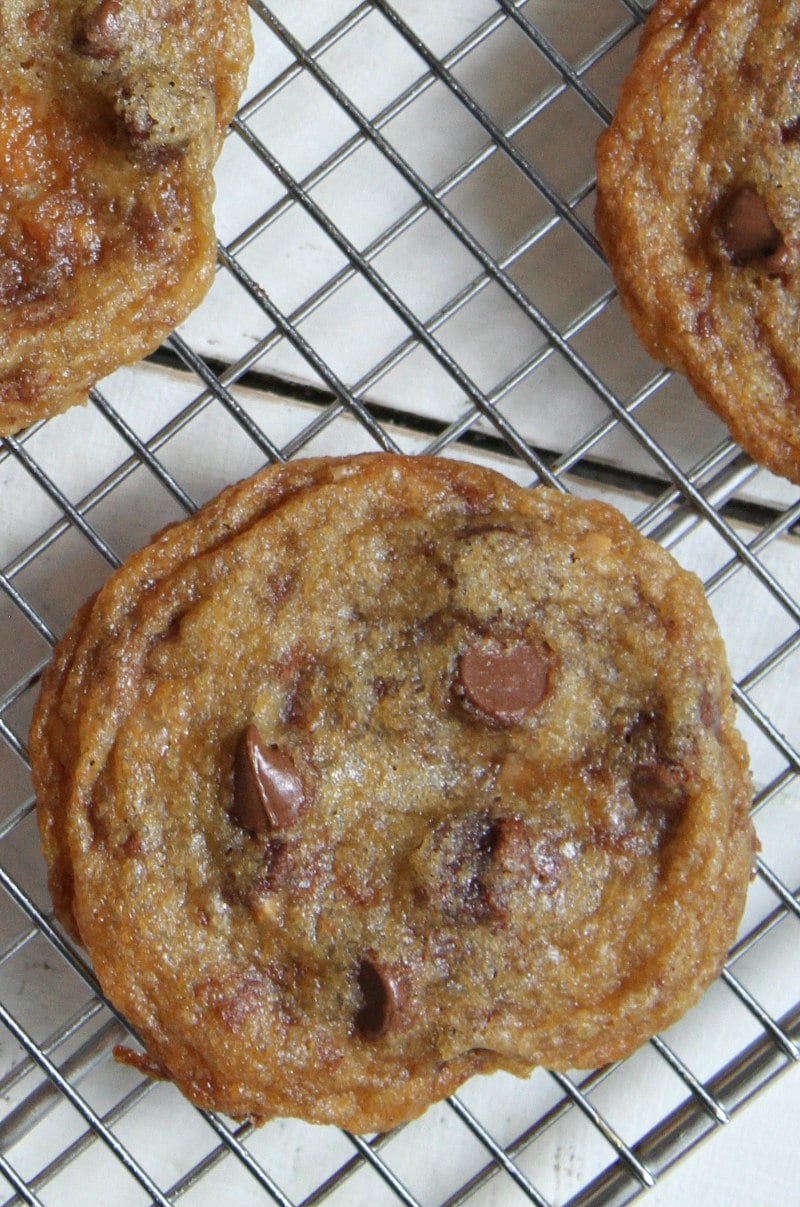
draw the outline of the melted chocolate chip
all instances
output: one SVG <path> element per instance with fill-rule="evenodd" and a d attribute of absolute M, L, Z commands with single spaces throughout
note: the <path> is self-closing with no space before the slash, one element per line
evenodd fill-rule
<path fill-rule="evenodd" d="M 49 17 L 47 6 L 41 5 L 30 12 L 25 19 L 25 23 L 28 33 L 34 37 L 42 35 L 46 30 Z M 4 31 L 2 17 L 0 17 L 0 37 L 4 37 Z"/>
<path fill-rule="evenodd" d="M 630 751 L 628 764 L 628 786 L 633 803 L 644 813 L 658 814 L 669 822 L 675 821 L 687 802 L 689 794 L 687 769 L 672 756 L 668 731 L 663 715 L 658 711 L 639 714 L 624 737 Z"/>
<path fill-rule="evenodd" d="M 770 218 L 765 201 L 752 185 L 741 186 L 732 193 L 724 204 L 720 213 L 720 231 L 733 265 L 744 266 L 758 260 L 764 261 L 768 268 L 782 247 L 781 234 Z"/>
<path fill-rule="evenodd" d="M 552 838 L 545 834 L 535 838 L 522 818 L 510 816 L 500 816 L 492 820 L 489 838 L 490 861 L 484 870 L 482 883 L 485 899 L 492 914 L 499 918 L 505 918 L 510 911 L 514 897 L 524 898 L 532 889 L 550 895 L 560 886 L 564 870 L 564 858 Z"/>
<path fill-rule="evenodd" d="M 522 818 L 511 816 L 491 817 L 488 811 L 475 809 L 452 813 L 439 822 L 412 857 L 411 864 L 419 890 L 427 902 L 447 919 L 460 924 L 503 921 L 510 913 L 515 899 L 523 900 L 533 892 L 551 894 L 557 889 L 563 876 L 564 860 L 552 836 L 537 832 Z"/>
<path fill-rule="evenodd" d="M 482 877 L 490 855 L 492 842 L 491 821 L 487 812 L 482 810 L 468 810 L 451 813 L 441 820 L 430 832 L 414 858 L 413 862 L 420 886 L 425 896 L 446 918 L 477 921 L 487 916 L 487 907 L 482 886 Z"/>
<path fill-rule="evenodd" d="M 188 119 L 180 90 L 158 90 L 145 73 L 132 71 L 116 91 L 113 102 L 121 135 L 127 139 L 130 154 L 150 168 L 161 167 L 186 153 L 192 134 L 191 124 Z"/>
<path fill-rule="evenodd" d="M 126 130 L 133 144 L 143 144 L 147 143 L 156 124 L 156 120 L 150 112 L 146 98 L 127 89 L 122 89 L 118 103 L 118 108 Z"/>
<path fill-rule="evenodd" d="M 637 765 L 631 773 L 630 790 L 633 801 L 640 809 L 658 812 L 671 817 L 676 816 L 684 807 L 688 798 L 685 769 L 669 762 L 655 760 Z"/>
<path fill-rule="evenodd" d="M 493 720 L 506 724 L 519 722 L 536 709 L 545 697 L 549 684 L 550 661 L 546 650 L 541 646 L 524 642 L 499 650 L 475 647 L 465 650 L 460 656 L 458 666 L 458 685 L 465 698 L 480 712 Z"/>
<path fill-rule="evenodd" d="M 244 828 L 259 833 L 264 833 L 293 824 L 305 802 L 304 785 L 290 756 L 275 745 L 266 745 L 255 725 L 249 725 L 242 734 L 237 747 L 234 771 L 234 798 L 231 813 L 234 820 Z"/>
<path fill-rule="evenodd" d="M 783 124 L 780 129 L 781 139 L 784 144 L 791 144 L 800 142 L 800 116 Z"/>
<path fill-rule="evenodd" d="M 74 43 L 76 51 L 82 56 L 99 60 L 108 60 L 116 57 L 120 49 L 122 30 L 120 0 L 102 0 L 87 16 L 76 36 Z"/>
<path fill-rule="evenodd" d="M 705 728 L 715 734 L 718 734 L 721 726 L 722 718 L 719 702 L 713 697 L 709 691 L 704 690 L 700 698 L 699 707 L 699 711 L 701 722 Z"/>
<path fill-rule="evenodd" d="M 273 835 L 265 845 L 262 864 L 254 879 L 248 894 L 250 900 L 254 900 L 266 894 L 272 894 L 289 884 L 294 868 L 295 856 L 293 845 Z"/>
<path fill-rule="evenodd" d="M 370 956 L 365 956 L 360 962 L 357 974 L 357 981 L 362 1003 L 355 1017 L 355 1026 L 357 1031 L 364 1039 L 372 1041 L 382 1038 L 388 1031 L 393 1021 L 399 1002 L 398 988 L 395 980 L 387 967 Z"/>

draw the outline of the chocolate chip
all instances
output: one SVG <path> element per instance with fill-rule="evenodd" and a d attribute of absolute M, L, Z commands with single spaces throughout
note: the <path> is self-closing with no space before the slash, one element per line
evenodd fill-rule
<path fill-rule="evenodd" d="M 800 142 L 800 116 L 783 124 L 780 129 L 782 143 L 789 144 Z"/>
<path fill-rule="evenodd" d="M 504 649 L 470 647 L 461 654 L 458 665 L 458 686 L 465 697 L 476 709 L 493 720 L 506 724 L 518 722 L 537 708 L 546 695 L 549 684 L 550 660 L 547 652 L 542 646 L 521 642 Z"/>
<path fill-rule="evenodd" d="M 743 266 L 758 260 L 764 260 L 769 268 L 769 260 L 777 254 L 783 242 L 780 233 L 770 218 L 765 201 L 752 185 L 746 184 L 736 189 L 725 202 L 720 213 L 720 226 L 721 234 L 733 264 Z"/>
<path fill-rule="evenodd" d="M 653 760 L 636 766 L 631 773 L 630 790 L 633 801 L 640 809 L 658 812 L 671 817 L 677 815 L 684 807 L 688 798 L 685 770 L 680 766 L 664 761 Z"/>
<path fill-rule="evenodd" d="M 275 745 L 266 745 L 255 725 L 249 725 L 242 734 L 237 747 L 234 771 L 234 796 L 231 814 L 234 820 L 244 828 L 259 833 L 268 833 L 273 829 L 289 826 L 295 821 L 305 801 L 304 785 L 291 757 Z"/>
<path fill-rule="evenodd" d="M 116 57 L 119 52 L 122 32 L 122 24 L 120 19 L 121 7 L 120 0 L 102 0 L 87 16 L 77 34 L 74 43 L 76 51 L 83 56 L 99 60 L 107 60 Z"/>
<path fill-rule="evenodd" d="M 357 974 L 357 981 L 362 1003 L 355 1017 L 356 1030 L 364 1039 L 372 1041 L 382 1038 L 390 1028 L 398 1007 L 399 999 L 397 983 L 388 968 L 371 956 L 365 956 L 360 962 Z"/>

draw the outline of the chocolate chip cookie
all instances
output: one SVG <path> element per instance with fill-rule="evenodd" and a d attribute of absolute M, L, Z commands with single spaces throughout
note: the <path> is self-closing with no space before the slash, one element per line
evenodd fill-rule
<path fill-rule="evenodd" d="M 45 675 L 29 738 L 39 819 L 57 914 L 87 947 L 103 989 L 130 1021 L 146 1052 L 120 1054 L 148 1072 L 171 1078 L 195 1104 L 258 1120 L 281 1114 L 373 1132 L 413 1117 L 477 1072 L 596 1065 L 625 1055 L 692 1005 L 720 968 L 741 916 L 753 858 L 748 759 L 734 722 L 724 650 L 699 583 L 611 508 L 544 489 L 526 490 L 489 470 L 448 460 L 377 454 L 276 466 L 233 488 L 133 556 L 78 613 Z"/>
<path fill-rule="evenodd" d="M 622 89 L 613 122 L 597 143 L 597 230 L 617 282 L 619 294 L 639 337 L 651 355 L 686 374 L 699 397 L 725 421 L 735 439 L 762 465 L 800 483 L 800 361 L 798 357 L 800 253 L 800 4 L 795 0 L 659 0 L 645 25 L 639 52 Z"/>
<path fill-rule="evenodd" d="M 0 434 L 7 434 L 86 399 L 88 388 L 104 375 L 152 350 L 196 306 L 211 284 L 215 256 L 212 170 L 244 83 L 252 50 L 246 0 L 198 2 L 123 0 L 9 0 L 0 7 Z"/>

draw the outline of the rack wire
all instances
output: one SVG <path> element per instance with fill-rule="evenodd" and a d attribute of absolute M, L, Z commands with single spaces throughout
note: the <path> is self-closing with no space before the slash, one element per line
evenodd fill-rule
<path fill-rule="evenodd" d="M 799 1058 L 800 712 L 792 697 L 800 652 L 800 496 L 746 458 L 683 382 L 649 360 L 634 339 L 618 304 L 593 228 L 593 146 L 633 52 L 648 5 L 631 0 L 362 0 L 250 0 L 257 53 L 246 97 L 228 135 L 218 171 L 219 273 L 207 300 L 146 364 L 118 371 L 91 392 L 90 404 L 0 443 L 0 1103 L 0 1201 L 7 1203 L 195 1203 L 362 1204 L 624 1204 L 638 1197 Z M 721 977 L 692 1014 L 623 1063 L 584 1074 L 478 1078 L 418 1121 L 385 1136 L 364 1138 L 281 1119 L 258 1130 L 192 1109 L 169 1085 L 149 1082 L 110 1058 L 126 1027 L 102 997 L 83 955 L 54 924 L 37 842 L 25 738 L 40 672 L 74 608 L 147 535 L 268 460 L 377 447 L 438 453 L 492 464 L 522 482 L 608 498 L 701 577 L 727 642 L 741 725 L 749 742 L 757 788 L 753 811 L 763 848 L 742 929 Z"/>

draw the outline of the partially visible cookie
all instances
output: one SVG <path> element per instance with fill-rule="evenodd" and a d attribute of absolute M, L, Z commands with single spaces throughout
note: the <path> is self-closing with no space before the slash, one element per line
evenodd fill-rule
<path fill-rule="evenodd" d="M 698 395 L 726 422 L 734 438 L 762 465 L 800 483 L 800 141 L 800 4 L 795 0 L 659 0 L 648 18 L 637 57 L 622 88 L 614 119 L 597 146 L 597 232 L 612 269 L 622 301 L 643 344 L 654 357 L 685 373 Z"/>
<path fill-rule="evenodd" d="M 259 1121 L 277 1113 L 373 1132 L 414 1116 L 476 1072 L 594 1065 L 622 1056 L 685 1012 L 715 976 L 736 933 L 751 869 L 754 846 L 746 750 L 735 728 L 724 651 L 699 582 L 610 508 L 544 490 L 528 491 L 489 471 L 451 461 L 379 454 L 271 467 L 168 530 L 122 567 L 76 617 L 44 679 L 29 738 L 40 825 L 58 917 L 85 943 L 104 989 L 146 1045 L 138 1067 L 171 1078 L 195 1103 Z"/>
<path fill-rule="evenodd" d="M 183 3 L 179 0 L 8 0 L 0 14 L 0 436 L 86 400 L 87 389 L 108 372 L 153 350 L 204 296 L 212 281 L 215 256 L 212 171 L 244 83 L 252 51 L 246 0 Z"/>

